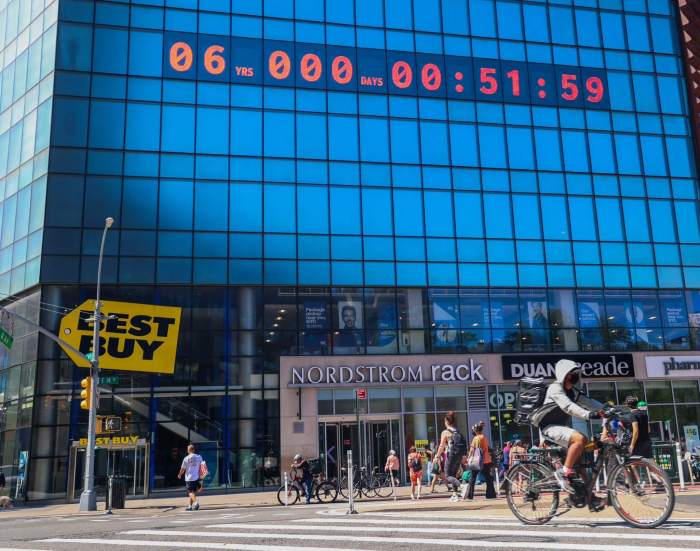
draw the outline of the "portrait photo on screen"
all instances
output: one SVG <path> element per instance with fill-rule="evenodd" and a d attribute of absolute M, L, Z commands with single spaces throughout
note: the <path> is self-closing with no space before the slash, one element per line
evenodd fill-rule
<path fill-rule="evenodd" d="M 338 301 L 337 306 L 339 319 L 338 320 L 338 326 L 342 332 L 344 330 L 351 331 L 358 330 L 363 328 L 363 306 L 361 302 L 349 301 Z"/>
<path fill-rule="evenodd" d="M 547 329 L 549 325 L 548 317 L 547 304 L 541 301 L 528 301 L 527 305 L 528 313 L 528 327 L 532 329 Z"/>

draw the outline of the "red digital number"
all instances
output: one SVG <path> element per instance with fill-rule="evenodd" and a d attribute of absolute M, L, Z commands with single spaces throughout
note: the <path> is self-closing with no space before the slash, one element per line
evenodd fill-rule
<path fill-rule="evenodd" d="M 564 91 L 561 95 L 562 98 L 569 101 L 575 101 L 579 96 L 579 89 L 576 83 L 577 75 L 571 74 L 562 74 L 561 82 L 561 86 Z"/>
<path fill-rule="evenodd" d="M 596 76 L 591 76 L 586 81 L 586 89 L 591 95 L 587 96 L 587 101 L 594 103 L 598 103 L 602 101 L 604 93 L 604 86 L 601 78 Z"/>
<path fill-rule="evenodd" d="M 344 56 L 336 56 L 332 63 L 331 70 L 332 76 L 335 82 L 339 84 L 347 84 L 352 80 L 353 74 L 353 68 L 352 63 L 348 57 Z"/>
<path fill-rule="evenodd" d="M 281 50 L 276 50 L 269 55 L 268 65 L 269 71 L 272 77 L 279 80 L 282 80 L 288 77 L 291 71 L 291 62 L 288 54 Z"/>
<path fill-rule="evenodd" d="M 430 91 L 435 91 L 440 88 L 442 76 L 439 67 L 433 63 L 429 63 L 424 65 L 421 71 L 421 81 L 424 88 Z"/>
<path fill-rule="evenodd" d="M 194 57 L 192 49 L 186 42 L 176 42 L 171 46 L 169 54 L 170 64 L 173 69 L 178 72 L 187 72 L 192 66 Z"/>
<path fill-rule="evenodd" d="M 396 61 L 392 68 L 392 79 L 393 83 L 397 88 L 402 89 L 408 88 L 411 84 L 413 79 L 413 74 L 411 66 L 406 61 Z"/>
<path fill-rule="evenodd" d="M 315 82 L 320 79 L 322 72 L 322 64 L 318 55 L 311 53 L 307 53 L 302 58 L 300 62 L 300 69 L 302 78 L 309 82 Z"/>
<path fill-rule="evenodd" d="M 484 94 L 491 95 L 495 94 L 498 90 L 498 82 L 494 76 L 496 73 L 496 68 L 487 68 L 485 67 L 480 69 L 480 81 L 483 85 L 478 89 Z"/>
<path fill-rule="evenodd" d="M 505 74 L 510 79 L 512 80 L 512 93 L 514 97 L 520 96 L 520 75 L 518 70 L 512 70 Z"/>
<path fill-rule="evenodd" d="M 223 47 L 218 45 L 212 45 L 205 51 L 204 60 L 204 65 L 207 72 L 213 75 L 219 75 L 226 69 L 226 63 L 224 57 L 220 55 L 226 50 Z"/>

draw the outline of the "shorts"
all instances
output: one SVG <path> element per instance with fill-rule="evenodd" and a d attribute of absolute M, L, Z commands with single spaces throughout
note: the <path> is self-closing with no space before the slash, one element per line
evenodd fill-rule
<path fill-rule="evenodd" d="M 653 459 L 653 456 L 651 442 L 650 442 L 639 445 L 639 443 L 634 449 L 631 455 L 638 456 L 649 459 Z"/>
<path fill-rule="evenodd" d="M 415 483 L 421 481 L 423 477 L 423 470 L 416 472 L 412 470 L 410 472 L 410 477 L 411 483 Z"/>
<path fill-rule="evenodd" d="M 187 481 L 186 484 L 186 488 L 188 493 L 196 493 L 201 487 L 201 482 L 198 480 L 194 481 Z"/>
<path fill-rule="evenodd" d="M 564 448 L 568 448 L 571 437 L 577 432 L 573 428 L 559 425 L 550 425 L 540 430 L 542 435 Z"/>

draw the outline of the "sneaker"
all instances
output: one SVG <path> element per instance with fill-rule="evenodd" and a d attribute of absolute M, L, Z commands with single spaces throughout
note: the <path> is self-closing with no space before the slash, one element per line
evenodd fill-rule
<path fill-rule="evenodd" d="M 185 511 L 193 511 L 193 510 L 192 506 L 187 506 L 185 509 Z"/>
<path fill-rule="evenodd" d="M 200 506 L 198 502 L 195 502 L 193 509 L 194 511 L 198 511 L 200 508 Z"/>
<path fill-rule="evenodd" d="M 571 484 L 570 477 L 574 473 L 564 473 L 564 467 L 558 469 L 553 473 L 562 490 L 566 491 L 568 493 L 576 493 L 573 487 Z"/>
<path fill-rule="evenodd" d="M 410 497 L 411 500 L 415 500 L 416 498 L 412 493 Z"/>
<path fill-rule="evenodd" d="M 457 502 L 459 500 L 459 496 L 455 493 L 454 492 L 449 501 L 452 502 Z"/>
<path fill-rule="evenodd" d="M 591 502 L 588 509 L 592 512 L 601 512 L 606 506 L 606 500 L 598 497 L 592 497 Z"/>

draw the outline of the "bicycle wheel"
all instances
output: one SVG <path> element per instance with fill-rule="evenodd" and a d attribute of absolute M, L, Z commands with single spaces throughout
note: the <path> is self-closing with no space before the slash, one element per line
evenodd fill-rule
<path fill-rule="evenodd" d="M 665 522 L 673 511 L 675 500 L 674 490 L 667 473 L 651 460 L 638 458 L 640 459 L 630 459 L 623 464 L 616 467 L 608 476 L 608 490 L 612 504 L 617 514 L 629 524 L 638 528 L 656 528 Z"/>
<path fill-rule="evenodd" d="M 281 486 L 278 491 L 277 496 L 280 505 L 292 505 L 296 503 L 299 499 L 300 495 L 299 490 L 296 486 L 292 485 L 288 485 L 286 495 L 286 501 L 285 498 L 285 487 Z"/>
<path fill-rule="evenodd" d="M 510 509 L 515 516 L 525 524 L 534 525 L 544 524 L 553 518 L 556 513 L 559 503 L 559 488 L 552 471 L 549 467 L 539 464 L 521 464 L 512 467 L 506 474 L 504 483 L 507 502 Z"/>
<path fill-rule="evenodd" d="M 379 482 L 377 478 L 373 476 L 363 477 L 361 485 L 362 492 L 365 496 L 369 498 L 378 496 L 378 491 L 380 486 Z"/>
<path fill-rule="evenodd" d="M 390 475 L 385 474 L 376 476 L 378 484 L 375 490 L 378 497 L 383 498 L 389 498 L 392 494 L 392 487 L 391 482 Z"/>
<path fill-rule="evenodd" d="M 349 497 L 348 481 L 347 477 L 342 477 L 340 480 L 338 488 L 339 488 L 339 492 L 342 497 L 347 500 Z M 353 485 L 353 498 L 358 498 L 360 493 L 359 486 L 357 482 Z"/>
<path fill-rule="evenodd" d="M 317 488 L 316 495 L 317 500 L 322 503 L 327 503 L 336 502 L 338 495 L 338 487 L 336 483 L 332 481 L 327 480 L 319 484 Z"/>

